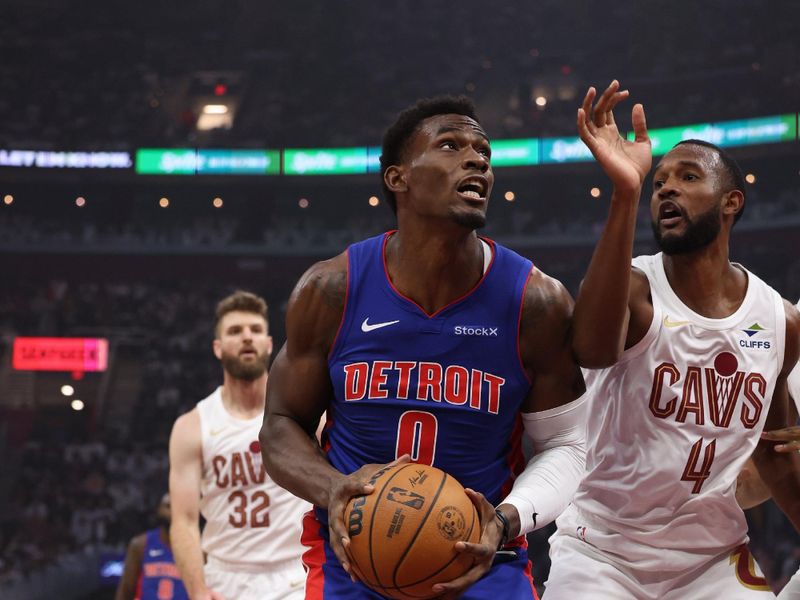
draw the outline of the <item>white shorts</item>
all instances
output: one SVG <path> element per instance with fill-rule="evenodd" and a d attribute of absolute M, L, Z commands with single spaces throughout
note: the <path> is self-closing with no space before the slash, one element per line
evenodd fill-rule
<path fill-rule="evenodd" d="M 300 558 L 276 564 L 265 565 L 244 565 L 240 563 L 231 563 L 208 556 L 204 569 L 206 584 L 210 589 L 223 595 L 226 600 L 303 600 L 305 595 L 305 586 L 306 574 Z"/>
<path fill-rule="evenodd" d="M 766 600 L 775 597 L 750 553 L 745 545 L 711 559 L 692 570 L 679 575 L 637 570 L 609 559 L 604 553 L 577 537 L 556 534 L 551 539 L 550 555 L 552 564 L 542 600 L 748 600 Z"/>

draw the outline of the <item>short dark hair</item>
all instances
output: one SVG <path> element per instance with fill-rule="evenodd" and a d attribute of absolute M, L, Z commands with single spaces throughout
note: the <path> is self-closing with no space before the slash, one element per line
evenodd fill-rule
<path fill-rule="evenodd" d="M 743 172 L 740 166 L 730 153 L 715 144 L 703 140 L 695 139 L 688 139 L 679 142 L 672 147 L 674 148 L 680 145 L 686 145 L 690 144 L 709 148 L 715 151 L 722 161 L 727 181 L 728 189 L 725 191 L 736 190 L 741 192 L 744 199 L 746 192 L 746 184 Z M 738 222 L 744 212 L 746 204 L 743 203 L 741 208 L 734 217 L 734 223 Z"/>
<path fill-rule="evenodd" d="M 395 213 L 397 209 L 396 199 L 394 193 L 388 189 L 384 180 L 385 171 L 391 166 L 399 164 L 403 159 L 409 141 L 423 121 L 434 116 L 444 114 L 457 114 L 466 116 L 479 122 L 473 102 L 466 96 L 454 96 L 448 95 L 422 99 L 412 106 L 399 113 L 395 121 L 385 132 L 382 143 L 382 153 L 380 157 L 380 173 L 383 189 L 387 202 Z"/>
<path fill-rule="evenodd" d="M 256 314 L 262 317 L 268 323 L 268 307 L 266 301 L 261 297 L 253 293 L 242 290 L 238 290 L 218 302 L 215 313 L 216 317 L 214 328 L 215 337 L 219 337 L 219 326 L 224 316 L 231 312 L 238 311 Z"/>

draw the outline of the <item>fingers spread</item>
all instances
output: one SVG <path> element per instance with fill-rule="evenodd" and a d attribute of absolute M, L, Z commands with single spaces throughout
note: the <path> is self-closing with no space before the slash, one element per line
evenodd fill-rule
<path fill-rule="evenodd" d="M 644 109 L 642 104 L 634 104 L 632 111 L 632 123 L 635 135 L 635 142 L 645 142 L 649 140 Z"/>

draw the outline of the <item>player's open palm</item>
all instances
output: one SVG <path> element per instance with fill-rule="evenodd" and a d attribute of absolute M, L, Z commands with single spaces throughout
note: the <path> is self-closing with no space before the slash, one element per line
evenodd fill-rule
<path fill-rule="evenodd" d="M 343 567 L 353 581 L 358 581 L 358 575 L 352 567 L 345 548 L 350 542 L 349 533 L 344 521 L 344 515 L 345 509 L 350 499 L 356 496 L 371 494 L 374 490 L 374 486 L 369 482 L 377 473 L 388 467 L 409 462 L 411 457 L 404 455 L 394 461 L 386 464 L 367 464 L 337 482 L 331 490 L 328 506 L 329 532 L 330 545 Z"/>
<path fill-rule="evenodd" d="M 577 116 L 577 126 L 580 137 L 590 150 L 618 190 L 639 190 L 650 168 L 652 161 L 651 143 L 648 137 L 644 110 L 641 104 L 636 104 L 632 110 L 632 120 L 635 136 L 635 141 L 629 141 L 621 137 L 614 118 L 613 110 L 619 102 L 628 97 L 628 90 L 619 91 L 619 82 L 614 79 L 595 104 L 596 91 L 594 87 L 589 88 Z"/>

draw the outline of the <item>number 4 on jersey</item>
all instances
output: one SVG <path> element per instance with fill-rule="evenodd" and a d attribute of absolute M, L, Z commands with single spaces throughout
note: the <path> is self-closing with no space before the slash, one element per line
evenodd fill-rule
<path fill-rule="evenodd" d="M 700 438 L 692 446 L 689 457 L 682 476 L 680 480 L 694 483 L 692 493 L 696 494 L 700 492 L 701 488 L 705 481 L 710 475 L 711 467 L 715 454 L 715 448 L 716 440 L 712 440 L 710 444 L 704 449 L 702 464 L 698 467 L 698 463 L 701 453 L 704 439 Z"/>
<path fill-rule="evenodd" d="M 401 415 L 398 424 L 398 428 L 395 459 L 409 453 L 413 462 L 432 466 L 435 458 L 435 451 L 438 428 L 438 422 L 434 414 L 422 411 L 407 411 Z"/>

